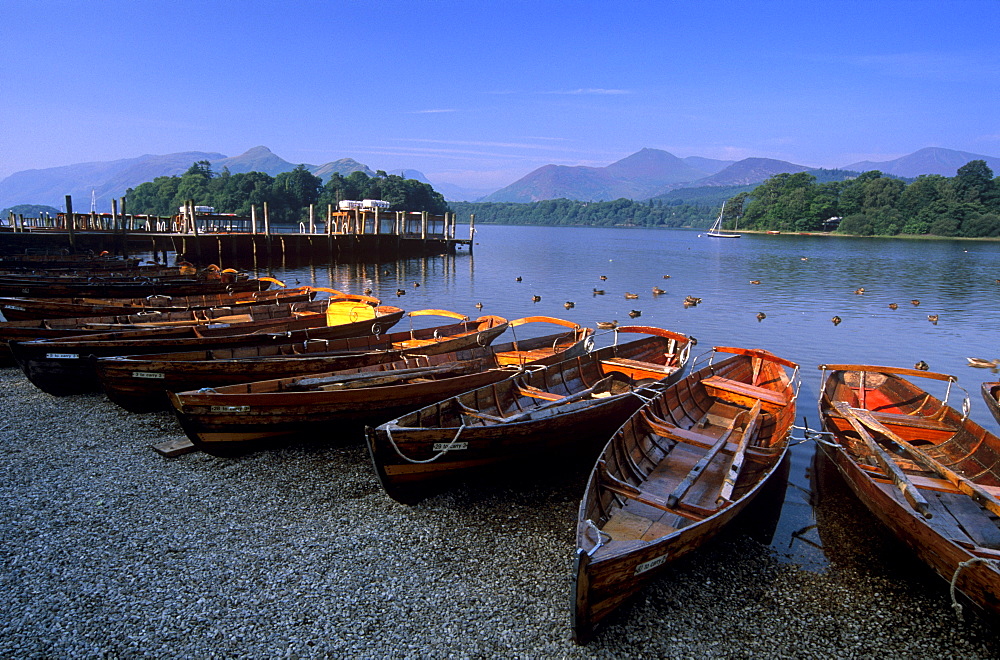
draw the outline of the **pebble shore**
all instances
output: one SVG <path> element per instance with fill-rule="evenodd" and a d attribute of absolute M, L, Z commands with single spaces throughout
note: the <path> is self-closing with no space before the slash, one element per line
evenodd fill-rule
<path fill-rule="evenodd" d="M 344 437 L 333 427 L 325 441 L 224 460 L 197 452 L 169 459 L 154 453 L 150 445 L 184 436 L 171 413 L 131 415 L 97 394 L 56 399 L 37 390 L 14 368 L 0 369 L 0 434 L 4 452 L 0 469 L 0 657 L 9 658 L 232 658 L 494 658 L 829 658 L 1000 658 L 1000 642 L 991 622 L 967 614 L 961 622 L 951 610 L 947 587 L 884 535 L 847 495 L 830 496 L 811 538 L 824 547 L 826 560 L 805 568 L 747 534 L 731 533 L 674 566 L 630 605 L 622 609 L 586 648 L 573 644 L 569 624 L 575 516 L 585 474 L 562 475 L 555 484 L 482 478 L 411 507 L 397 504 L 382 493 L 359 437 Z M 813 516 L 804 492 L 800 509 Z"/>

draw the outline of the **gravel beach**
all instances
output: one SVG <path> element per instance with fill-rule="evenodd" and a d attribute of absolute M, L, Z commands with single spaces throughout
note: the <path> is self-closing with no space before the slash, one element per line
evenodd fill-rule
<path fill-rule="evenodd" d="M 850 496 L 834 484 L 814 511 L 804 488 L 778 528 L 776 544 L 735 530 L 692 557 L 682 560 L 629 606 L 622 609 L 586 648 L 573 645 L 569 625 L 574 520 L 585 474 L 568 474 L 549 484 L 481 479 L 408 508 L 383 495 L 359 438 L 331 431 L 326 441 L 225 460 L 194 452 L 168 460 L 150 449 L 151 444 L 184 437 L 172 414 L 130 415 L 98 395 L 55 398 L 34 389 L 16 368 L 0 369 L 0 432 L 4 448 L 0 481 L 2 515 L 0 592 L 0 658 L 153 657 L 627 658 L 782 657 L 1000 657 L 995 624 L 969 614 L 961 622 L 951 610 L 947 587 L 882 532 Z M 804 550 L 775 551 L 783 537 L 788 544 L 812 543 Z M 793 538 L 791 531 L 817 525 Z"/>

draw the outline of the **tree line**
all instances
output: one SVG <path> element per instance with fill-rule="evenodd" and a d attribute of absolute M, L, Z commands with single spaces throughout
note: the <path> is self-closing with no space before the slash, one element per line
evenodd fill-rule
<path fill-rule="evenodd" d="M 584 202 L 565 199 L 557 199 L 526 203 L 502 202 L 487 203 L 451 202 L 451 206 L 459 219 L 468 219 L 471 213 L 476 215 L 476 223 L 497 224 L 566 226 L 627 226 L 650 227 L 676 227 L 704 225 L 718 213 L 715 205 L 686 204 L 679 201 L 669 202 L 654 200 L 640 202 L 624 199 L 602 202 Z"/>
<path fill-rule="evenodd" d="M 214 207 L 216 212 L 250 216 L 252 204 L 260 211 L 267 201 L 270 219 L 276 222 L 300 222 L 311 204 L 316 205 L 319 217 L 324 217 L 328 203 L 336 206 L 342 200 L 381 199 L 390 203 L 390 210 L 427 211 L 433 214 L 442 214 L 449 210 L 447 201 L 428 184 L 379 171 L 372 177 L 358 170 L 345 176 L 333 172 L 324 185 L 322 178 L 311 173 L 302 165 L 273 177 L 263 172 L 231 173 L 225 168 L 219 173 L 213 172 L 209 161 L 197 161 L 183 175 L 162 176 L 127 190 L 126 199 L 129 213 L 165 216 L 174 215 L 187 200 L 194 200 L 195 204 Z"/>
<path fill-rule="evenodd" d="M 1000 237 L 1000 183 L 984 160 L 973 160 L 957 170 L 956 176 L 923 175 L 911 181 L 888 176 L 877 170 L 865 172 L 850 180 L 818 183 L 813 175 L 805 173 L 775 175 L 748 193 L 741 193 L 727 200 L 725 211 L 726 226 L 731 227 L 735 224 L 744 229 L 790 231 L 817 231 L 829 229 L 838 222 L 837 233 L 868 236 L 931 235 L 950 237 Z"/>

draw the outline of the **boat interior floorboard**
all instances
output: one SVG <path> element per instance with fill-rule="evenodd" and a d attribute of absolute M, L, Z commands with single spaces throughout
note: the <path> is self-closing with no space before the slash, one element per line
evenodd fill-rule
<path fill-rule="evenodd" d="M 628 510 L 633 507 L 617 510 L 601 531 L 610 535 L 613 541 L 623 541 L 636 540 L 651 541 L 674 532 L 679 528 Z M 678 517 L 638 503 L 630 503 L 645 509 L 652 516 L 658 519 L 665 515 L 674 518 Z"/>
<path fill-rule="evenodd" d="M 935 501 L 940 504 L 942 510 L 941 515 L 950 515 L 965 532 L 968 537 L 979 546 L 994 549 L 1000 549 L 1000 533 L 995 520 L 981 507 L 968 496 L 961 493 L 935 492 L 930 493 L 924 492 L 926 498 L 930 502 Z M 938 516 L 938 511 L 936 507 L 932 510 Z"/>

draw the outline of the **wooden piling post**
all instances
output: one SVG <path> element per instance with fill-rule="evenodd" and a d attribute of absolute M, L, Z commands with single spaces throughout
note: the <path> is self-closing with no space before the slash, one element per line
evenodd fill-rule
<path fill-rule="evenodd" d="M 252 203 L 251 208 L 251 234 L 255 236 L 257 233 L 257 212 L 256 205 Z"/>
<path fill-rule="evenodd" d="M 76 253 L 76 247 L 75 232 L 72 205 L 72 199 L 70 194 L 65 196 L 66 217 L 66 221 L 68 232 L 68 237 L 71 253 Z"/>
<path fill-rule="evenodd" d="M 118 227 L 118 199 L 112 199 L 111 202 L 112 206 L 111 213 L 111 228 L 113 232 L 116 232 Z"/>
<path fill-rule="evenodd" d="M 195 211 L 195 203 L 192 198 L 188 203 L 189 205 L 192 231 L 194 236 L 197 237 L 199 236 Z"/>
<path fill-rule="evenodd" d="M 314 235 L 315 231 L 315 223 L 314 208 L 314 204 L 311 203 L 309 206 L 309 233 Z"/>
<path fill-rule="evenodd" d="M 475 229 L 475 214 L 470 214 L 470 237 L 469 250 L 470 256 L 473 252 L 474 239 Z"/>
<path fill-rule="evenodd" d="M 120 200 L 119 209 L 121 216 L 120 232 L 121 236 L 121 253 L 124 258 L 128 258 L 128 245 L 127 236 L 128 230 L 126 222 L 127 217 L 126 212 L 126 198 L 122 197 Z"/>

